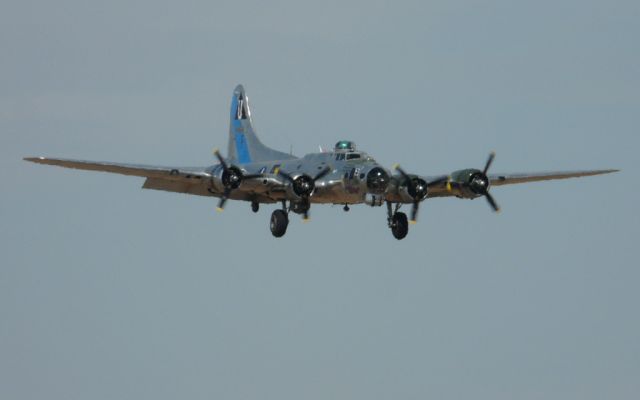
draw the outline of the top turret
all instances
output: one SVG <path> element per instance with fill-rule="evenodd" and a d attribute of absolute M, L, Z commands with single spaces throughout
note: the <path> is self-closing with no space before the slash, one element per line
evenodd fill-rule
<path fill-rule="evenodd" d="M 353 152 L 357 149 L 354 142 L 345 140 L 340 140 L 342 141 L 337 142 L 334 149 L 335 152 Z"/>

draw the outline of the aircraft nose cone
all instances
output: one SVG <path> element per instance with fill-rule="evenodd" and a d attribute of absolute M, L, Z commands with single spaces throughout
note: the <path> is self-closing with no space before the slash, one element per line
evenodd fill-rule
<path fill-rule="evenodd" d="M 380 194 L 385 192 L 389 184 L 390 179 L 388 173 L 384 169 L 379 167 L 375 167 L 367 174 L 366 183 L 368 190 L 372 193 L 376 194 Z"/>

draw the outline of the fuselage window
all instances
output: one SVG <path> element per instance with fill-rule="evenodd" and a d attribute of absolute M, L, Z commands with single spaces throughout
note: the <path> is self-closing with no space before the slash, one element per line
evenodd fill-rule
<path fill-rule="evenodd" d="M 347 160 L 357 159 L 361 158 L 361 155 L 357 153 L 350 153 L 348 154 L 347 155 Z"/>

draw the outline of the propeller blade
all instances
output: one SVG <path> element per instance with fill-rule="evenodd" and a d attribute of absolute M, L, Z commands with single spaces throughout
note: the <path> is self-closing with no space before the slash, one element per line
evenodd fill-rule
<path fill-rule="evenodd" d="M 500 208 L 491 194 L 487 192 L 484 196 L 489 204 L 495 212 L 499 212 L 500 210 Z"/>
<path fill-rule="evenodd" d="M 282 171 L 278 171 L 277 175 L 278 175 L 284 178 L 290 182 L 293 183 L 294 179 L 293 180 L 292 176 L 287 173 Z"/>
<path fill-rule="evenodd" d="M 223 198 L 225 197 L 221 198 L 219 202 L 216 210 L 219 212 L 222 212 L 224 210 L 224 206 L 227 200 L 227 198 Z"/>
<path fill-rule="evenodd" d="M 417 218 L 419 207 L 419 202 L 417 201 L 416 200 L 413 204 L 412 208 L 411 213 L 410 223 L 414 224 L 417 222 Z"/>
<path fill-rule="evenodd" d="M 231 192 L 231 189 L 225 189 L 222 196 L 219 201 L 217 208 L 217 212 L 218 210 L 220 212 L 224 210 L 224 206 Z"/>
<path fill-rule="evenodd" d="M 494 159 L 496 154 L 495 152 L 491 152 L 484 168 L 483 173 L 485 175 L 486 175 Z"/>
<path fill-rule="evenodd" d="M 214 155 L 217 157 L 225 172 L 228 170 L 228 166 L 226 162 L 222 156 L 219 151 L 220 150 L 216 148 L 214 151 Z"/>
<path fill-rule="evenodd" d="M 309 210 L 306 210 L 303 214 L 303 222 L 308 222 L 310 219 L 309 214 Z"/>
<path fill-rule="evenodd" d="M 331 172 L 332 168 L 328 166 L 326 166 L 323 170 L 318 173 L 313 179 L 314 182 L 322 178 Z"/>
<path fill-rule="evenodd" d="M 401 168 L 399 164 L 395 164 L 393 168 L 399 172 L 402 176 L 404 180 L 404 184 L 409 188 L 410 188 L 412 192 L 416 192 L 414 183 L 410 176 Z"/>
<path fill-rule="evenodd" d="M 408 184 L 411 180 L 408 174 L 401 168 L 399 164 L 396 164 L 392 167 L 400 173 L 405 181 L 405 184 Z"/>
<path fill-rule="evenodd" d="M 449 180 L 449 176 L 445 176 L 438 178 L 428 183 L 427 186 L 428 187 L 436 186 L 442 183 L 448 182 Z"/>

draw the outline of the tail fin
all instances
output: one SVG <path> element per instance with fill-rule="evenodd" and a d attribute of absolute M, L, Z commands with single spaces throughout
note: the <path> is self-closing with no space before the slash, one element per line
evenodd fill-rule
<path fill-rule="evenodd" d="M 242 85 L 238 85 L 235 89 L 232 97 L 229 134 L 228 153 L 228 158 L 233 161 L 241 164 L 257 162 L 292 159 L 296 157 L 289 154 L 272 149 L 264 145 L 257 137 L 253 128 L 247 96 Z"/>

